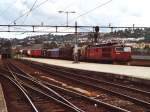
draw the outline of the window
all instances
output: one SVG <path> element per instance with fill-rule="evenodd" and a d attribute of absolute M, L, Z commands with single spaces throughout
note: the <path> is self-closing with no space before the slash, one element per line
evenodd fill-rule
<path fill-rule="evenodd" d="M 122 47 L 117 47 L 115 48 L 116 52 L 123 52 L 124 50 L 124 48 Z"/>
<path fill-rule="evenodd" d="M 124 51 L 127 52 L 131 52 L 131 47 L 124 47 Z"/>
<path fill-rule="evenodd" d="M 117 47 L 115 48 L 116 52 L 131 52 L 131 47 Z"/>

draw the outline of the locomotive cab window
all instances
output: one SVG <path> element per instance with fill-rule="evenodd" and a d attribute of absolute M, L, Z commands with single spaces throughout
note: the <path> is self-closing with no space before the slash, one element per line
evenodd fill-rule
<path fill-rule="evenodd" d="M 131 47 L 117 47 L 115 48 L 116 52 L 131 52 Z"/>
<path fill-rule="evenodd" d="M 124 47 L 124 52 L 131 52 L 131 47 Z"/>
<path fill-rule="evenodd" d="M 122 47 L 117 47 L 115 48 L 116 52 L 123 52 L 124 50 L 124 48 Z"/>

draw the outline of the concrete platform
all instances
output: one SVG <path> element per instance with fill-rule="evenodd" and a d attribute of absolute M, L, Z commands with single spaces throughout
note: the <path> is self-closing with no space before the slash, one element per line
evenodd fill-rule
<path fill-rule="evenodd" d="M 134 55 L 133 54 L 132 59 L 145 60 L 150 60 L 150 56 L 142 56 L 138 55 Z"/>
<path fill-rule="evenodd" d="M 4 96 L 3 91 L 1 84 L 0 85 L 0 112 L 8 112 L 7 109 L 7 108 Z"/>
<path fill-rule="evenodd" d="M 62 60 L 51 59 L 35 58 L 22 58 L 25 59 L 35 61 L 48 64 L 52 64 L 53 65 L 66 67 L 71 68 L 85 70 L 93 71 L 98 72 L 110 73 L 115 74 L 119 74 L 117 75 L 122 76 L 134 78 L 137 79 L 135 78 L 146 80 L 150 85 L 150 67 L 144 67 L 134 66 L 118 65 L 105 64 L 95 63 L 90 63 L 82 62 L 73 64 L 72 61 Z"/>

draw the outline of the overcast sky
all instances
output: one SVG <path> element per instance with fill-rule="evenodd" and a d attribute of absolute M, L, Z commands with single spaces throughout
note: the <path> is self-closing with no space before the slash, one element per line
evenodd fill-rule
<path fill-rule="evenodd" d="M 135 23 L 135 26 L 150 26 L 150 12 L 149 14 L 150 9 L 149 4 L 150 6 L 150 1 L 148 0 L 46 0 L 0 0 L 0 24 L 13 24 L 15 19 L 16 24 L 41 24 L 42 21 L 45 25 L 66 25 L 66 14 L 64 13 L 59 13 L 57 12 L 61 10 L 64 11 L 73 11 L 77 12 L 73 14 L 69 14 L 69 25 L 74 25 L 74 22 L 77 21 L 79 26 L 80 25 L 89 25 L 108 26 L 109 23 L 113 26 L 131 26 Z M 12 38 L 16 37 L 20 38 L 25 36 L 28 35 L 33 35 L 31 34 L 25 34 L 15 33 L 11 34 L 5 33 L 0 33 L 0 37 L 12 37 Z M 33 6 L 33 10 L 29 13 L 28 12 L 28 16 L 26 15 L 16 20 L 19 16 L 23 15 L 23 14 L 31 9 Z M 42 3 L 43 3 L 39 8 L 38 6 Z M 106 4 L 104 5 L 102 7 L 102 4 Z M 104 3 L 108 2 L 108 4 Z"/>

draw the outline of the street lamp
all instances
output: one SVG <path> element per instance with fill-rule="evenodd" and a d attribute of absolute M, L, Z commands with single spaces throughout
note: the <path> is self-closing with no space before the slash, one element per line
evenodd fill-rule
<path fill-rule="evenodd" d="M 67 27 L 68 25 L 68 17 L 69 13 L 77 13 L 74 11 L 57 11 L 60 13 L 66 13 L 67 17 Z"/>

